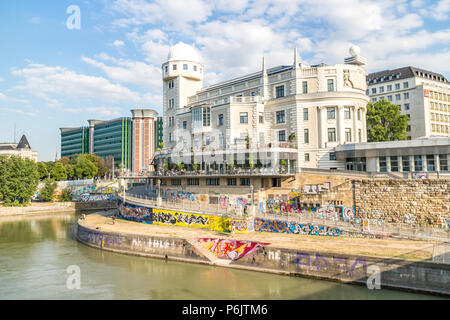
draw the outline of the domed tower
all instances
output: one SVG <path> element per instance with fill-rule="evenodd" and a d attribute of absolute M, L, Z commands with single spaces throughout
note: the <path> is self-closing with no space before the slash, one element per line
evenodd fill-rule
<path fill-rule="evenodd" d="M 167 60 L 162 66 L 163 82 L 163 97 L 164 125 L 165 131 L 163 140 L 166 148 L 175 145 L 174 132 L 176 128 L 175 119 L 177 111 L 187 106 L 187 98 L 193 95 L 203 87 L 203 67 L 200 56 L 193 47 L 182 42 L 180 42 L 170 49 Z"/>

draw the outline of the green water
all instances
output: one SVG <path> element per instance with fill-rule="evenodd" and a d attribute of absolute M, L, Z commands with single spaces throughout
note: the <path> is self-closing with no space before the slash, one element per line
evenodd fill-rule
<path fill-rule="evenodd" d="M 318 280 L 307 279 L 193 264 L 175 262 L 111 253 L 88 247 L 75 241 L 76 222 L 77 216 L 73 214 L 62 214 L 23 218 L 0 218 L 0 299 L 437 299 L 432 296 L 383 289 L 379 290 L 369 290 L 365 287 Z M 69 276 L 67 268 L 73 265 L 79 266 L 81 274 L 81 287 L 78 291 L 68 289 L 66 283 Z"/>

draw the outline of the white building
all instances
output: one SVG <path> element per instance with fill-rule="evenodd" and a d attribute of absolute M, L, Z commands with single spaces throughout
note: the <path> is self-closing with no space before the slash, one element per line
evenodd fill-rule
<path fill-rule="evenodd" d="M 38 154 L 36 151 L 32 150 L 28 141 L 25 135 L 24 134 L 19 142 L 20 143 L 0 143 L 0 156 L 3 155 L 14 156 L 18 156 L 24 159 L 29 159 L 35 161 L 33 162 L 37 162 Z"/>
<path fill-rule="evenodd" d="M 202 164 L 202 168 L 211 164 L 217 169 L 222 169 L 232 162 L 239 164 L 271 167 L 286 163 L 292 173 L 303 167 L 333 169 L 344 169 L 345 164 L 336 160 L 334 149 L 338 145 L 366 141 L 366 108 L 369 98 L 365 95 L 366 87 L 366 75 L 363 67 L 365 60 L 359 54 L 359 48 L 353 46 L 350 51 L 351 57 L 346 59 L 344 64 L 311 66 L 301 63 L 295 49 L 292 64 L 267 69 L 264 57 L 261 71 L 203 88 L 204 67 L 199 56 L 193 48 L 181 43 L 170 49 L 167 62 L 162 65 L 163 79 L 164 114 L 164 144 L 163 157 L 171 157 L 173 163 L 181 162 L 186 163 L 195 155 L 195 163 Z M 181 155 L 183 159 L 175 158 L 174 154 Z"/>
<path fill-rule="evenodd" d="M 392 103 L 399 105 L 402 113 L 408 115 L 410 119 L 407 130 L 408 134 L 408 139 L 415 139 L 420 137 L 441 136 L 447 137 L 450 136 L 450 83 L 443 75 L 413 67 L 405 67 L 397 69 L 383 71 L 370 74 L 367 77 L 368 88 L 366 94 L 370 96 L 372 103 L 384 99 Z"/>

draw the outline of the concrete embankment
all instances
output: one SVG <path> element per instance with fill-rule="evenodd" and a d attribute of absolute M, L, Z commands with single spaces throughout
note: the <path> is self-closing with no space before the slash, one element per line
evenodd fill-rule
<path fill-rule="evenodd" d="M 372 256 L 361 251 L 349 251 L 335 246 L 335 250 L 323 249 L 330 248 L 330 241 L 341 241 L 341 244 L 362 241 L 366 241 L 366 252 L 370 252 L 372 247 L 388 247 L 389 241 L 398 247 L 420 247 L 421 243 L 417 241 L 410 244 L 404 241 L 369 239 L 318 239 L 312 236 L 286 235 L 274 235 L 270 233 L 230 235 L 190 228 L 149 225 L 126 221 L 117 221 L 114 226 L 110 218 L 94 214 L 78 222 L 77 239 L 84 244 L 97 248 L 114 252 L 172 260 L 221 266 L 225 267 L 297 276 L 302 276 L 366 285 L 368 279 L 376 278 L 376 272 L 380 271 L 381 288 L 392 288 L 450 296 L 449 280 L 450 265 L 421 260 L 401 259 L 393 257 Z M 349 254 L 344 252 L 355 252 L 355 254 Z M 279 240 L 285 237 L 285 241 Z"/>
<path fill-rule="evenodd" d="M 116 201 L 100 201 L 98 202 L 88 202 L 84 203 L 74 202 L 48 203 L 33 203 L 32 205 L 25 207 L 0 207 L 0 217 L 7 216 L 32 215 L 35 215 L 53 213 L 72 213 L 84 211 L 90 211 L 108 209 L 112 209 L 116 208 Z"/>

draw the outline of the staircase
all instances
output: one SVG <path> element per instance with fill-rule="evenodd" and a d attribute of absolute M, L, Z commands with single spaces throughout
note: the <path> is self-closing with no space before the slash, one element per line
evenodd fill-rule
<path fill-rule="evenodd" d="M 202 245 L 202 243 L 196 240 L 192 239 L 186 239 L 186 241 L 192 245 L 197 251 L 199 253 L 203 255 L 208 258 L 213 265 L 227 266 L 228 265 L 233 261 L 231 260 L 225 259 L 221 259 L 216 256 L 206 248 Z"/>

